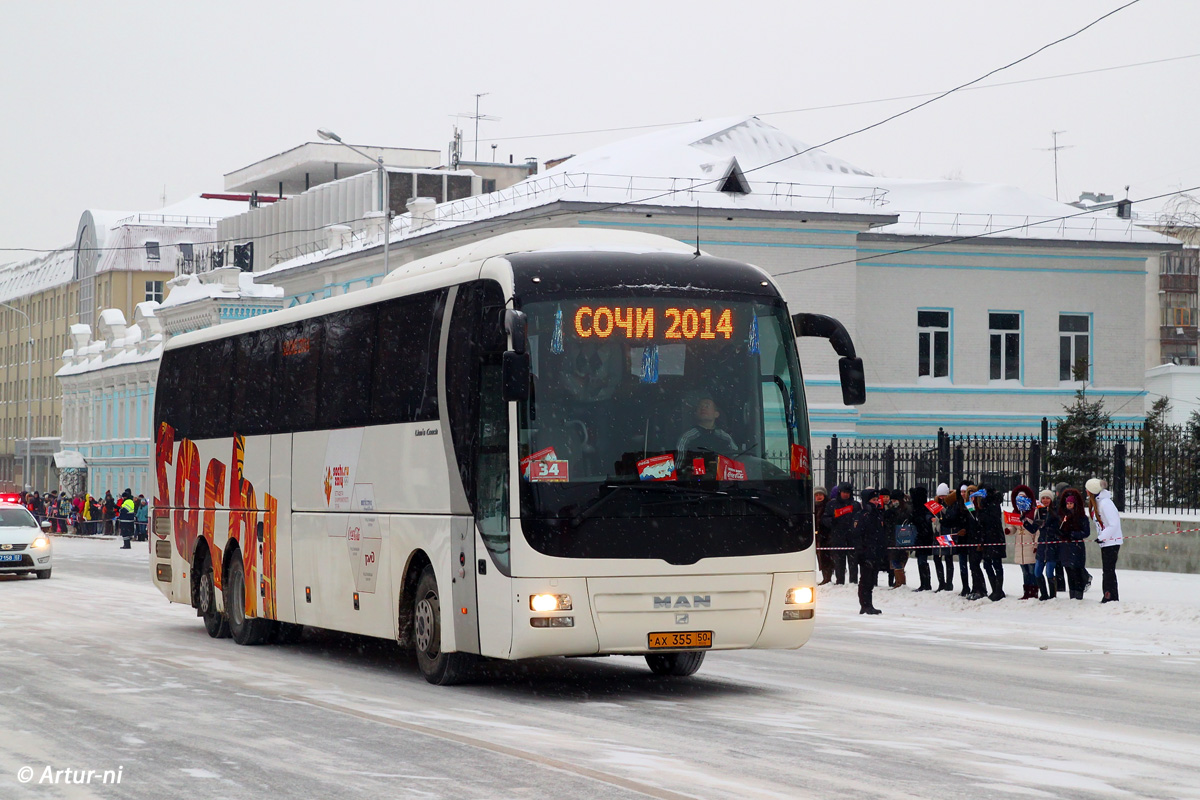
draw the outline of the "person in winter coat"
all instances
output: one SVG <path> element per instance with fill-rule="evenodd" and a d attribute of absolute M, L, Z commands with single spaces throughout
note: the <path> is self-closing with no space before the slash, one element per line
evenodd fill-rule
<path fill-rule="evenodd" d="M 112 494 L 111 490 L 106 490 L 103 502 L 103 518 L 105 522 L 105 534 L 110 535 L 113 533 L 114 521 L 117 517 L 117 503 Z"/>
<path fill-rule="evenodd" d="M 958 559 L 959 575 L 962 585 L 960 596 L 966 597 L 971 594 L 969 567 L 970 536 L 968 530 L 969 514 L 964 505 L 964 490 L 968 487 L 964 485 L 958 492 L 952 490 L 945 496 L 944 509 L 941 516 L 941 527 L 943 535 L 952 535 L 954 541 L 953 556 Z"/>
<path fill-rule="evenodd" d="M 916 532 L 914 543 L 916 547 L 915 554 L 918 569 L 919 585 L 914 591 L 928 591 L 932 590 L 929 566 L 929 555 L 933 553 L 937 569 L 940 592 L 945 586 L 941 566 L 942 560 L 935 546 L 935 537 L 933 524 L 934 516 L 926 506 L 927 498 L 927 490 L 922 486 L 916 486 L 910 491 L 909 518 Z"/>
<path fill-rule="evenodd" d="M 1060 536 L 1060 521 L 1053 504 L 1055 494 L 1049 490 L 1043 490 L 1039 495 L 1039 503 L 1034 511 L 1032 520 L 1023 520 L 1023 525 L 1027 531 L 1036 534 L 1035 574 L 1038 584 L 1038 599 L 1042 601 L 1055 598 L 1057 594 L 1056 570 Z"/>
<path fill-rule="evenodd" d="M 954 550 L 952 546 L 936 548 L 932 551 L 939 584 L 937 592 L 954 590 Z M 948 528 L 943 529 L 942 518 L 946 506 L 950 501 L 950 497 L 956 496 L 945 483 L 939 483 L 936 492 L 937 503 L 943 507 L 943 511 L 934 514 L 931 521 L 935 543 L 938 537 L 951 532 Z"/>
<path fill-rule="evenodd" d="M 818 585 L 825 585 L 832 581 L 834 567 L 832 551 L 826 550 L 830 545 L 830 534 L 828 526 L 824 518 L 825 507 L 828 502 L 828 496 L 824 487 L 815 487 L 814 492 L 814 528 L 816 545 L 817 549 L 816 553 L 818 565 L 822 578 Z"/>
<path fill-rule="evenodd" d="M 955 539 L 960 561 L 960 572 L 964 585 L 960 595 L 970 600 L 978 600 L 988 595 L 982 566 L 983 554 L 981 546 L 983 541 L 982 526 L 979 512 L 972 496 L 979 488 L 974 485 L 965 483 L 960 486 L 958 501 L 954 507 L 953 527 L 958 532 Z"/>
<path fill-rule="evenodd" d="M 900 488 L 886 492 L 890 499 L 885 506 L 885 518 L 891 547 L 888 552 L 889 584 L 890 588 L 899 588 L 906 585 L 906 574 L 905 570 L 910 553 L 907 549 L 900 549 L 904 546 L 898 537 L 904 532 L 911 533 L 911 510 L 904 492 Z"/>
<path fill-rule="evenodd" d="M 1071 487 L 1062 491 L 1059 508 L 1060 528 L 1060 539 L 1065 541 L 1059 545 L 1058 557 L 1065 569 L 1069 592 L 1071 599 L 1082 600 L 1084 591 L 1084 579 L 1083 574 L 1086 555 L 1084 543 L 1089 537 L 1091 532 L 1091 524 L 1085 510 L 1085 502 L 1080 491 Z"/>
<path fill-rule="evenodd" d="M 146 541 L 148 538 L 148 502 L 143 494 L 139 494 L 135 501 L 135 539 L 138 541 Z"/>
<path fill-rule="evenodd" d="M 891 538 L 886 528 L 884 509 L 880 506 L 881 499 L 874 490 L 869 489 L 864 492 L 864 507 L 855 522 L 852 531 L 852 541 L 860 568 L 858 587 L 858 593 L 860 604 L 860 614 L 876 615 L 882 613 L 873 604 L 873 590 L 876 584 L 878 571 L 888 565 L 887 547 Z"/>
<path fill-rule="evenodd" d="M 853 485 L 847 481 L 838 486 L 836 496 L 827 501 L 823 517 L 830 536 L 831 547 L 837 548 L 850 547 L 854 521 L 863 508 L 853 498 Z M 850 582 L 855 583 L 858 577 L 858 562 L 852 551 L 834 549 L 832 555 L 834 569 L 835 585 L 843 585 L 846 580 L 847 566 L 849 566 Z"/>
<path fill-rule="evenodd" d="M 122 549 L 131 549 L 131 541 L 134 535 L 136 504 L 131 495 L 131 490 L 126 489 L 121 498 L 121 502 L 118 507 L 119 532 L 123 540 Z"/>
<path fill-rule="evenodd" d="M 1017 515 L 1019 523 L 1015 525 L 1006 522 L 1004 529 L 1006 536 L 1012 537 L 1014 544 L 1013 562 L 1021 566 L 1023 581 L 1023 594 L 1021 600 L 1037 598 L 1037 579 L 1035 572 L 1037 550 L 1035 534 L 1027 530 L 1024 525 L 1025 521 L 1033 522 L 1036 503 L 1032 489 L 1025 485 L 1019 485 L 1011 491 L 1013 514 Z"/>
<path fill-rule="evenodd" d="M 1103 598 L 1100 603 L 1119 601 L 1118 585 L 1115 569 L 1117 558 L 1123 539 L 1119 514 L 1111 495 L 1105 484 L 1099 478 L 1092 478 L 1086 482 L 1085 487 L 1088 493 L 1091 516 L 1098 528 L 1097 539 L 1101 549 L 1103 575 L 1102 580 Z"/>
<path fill-rule="evenodd" d="M 1006 596 L 1003 590 L 1003 560 L 1006 555 L 1006 545 L 1001 506 L 1001 494 L 992 487 L 983 484 L 972 493 L 971 497 L 976 507 L 976 512 L 979 522 L 981 561 L 984 573 L 991 586 L 991 590 L 987 597 L 994 602 L 1001 600 Z"/>

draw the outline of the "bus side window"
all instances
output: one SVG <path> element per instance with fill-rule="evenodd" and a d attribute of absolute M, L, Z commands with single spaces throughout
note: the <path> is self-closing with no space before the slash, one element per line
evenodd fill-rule
<path fill-rule="evenodd" d="M 193 414 L 191 439 L 218 438 L 228 436 L 230 397 L 230 373 L 234 348 L 232 339 L 222 339 L 199 345 L 195 368 L 195 382 L 191 402 L 201 413 Z"/>
<path fill-rule="evenodd" d="M 447 291 L 441 290 L 389 301 L 379 306 L 375 338 L 376 342 L 375 365 L 372 377 L 370 421 L 374 425 L 436 420 L 439 416 L 437 377 L 439 344 Z"/>
<path fill-rule="evenodd" d="M 320 388 L 316 393 L 319 407 L 317 413 L 321 427 L 338 428 L 362 426 L 368 424 L 371 390 L 371 367 L 375 346 L 375 307 L 363 307 L 340 312 L 323 317 L 323 344 L 319 366 Z"/>
<path fill-rule="evenodd" d="M 319 359 L 322 346 L 321 324 L 319 319 L 310 319 L 278 328 L 277 368 L 273 383 L 272 404 L 277 424 L 285 430 L 300 431 L 317 427 L 317 386 L 319 371 Z"/>
<path fill-rule="evenodd" d="M 246 436 L 271 433 L 273 422 L 277 419 L 271 404 L 273 379 L 275 368 L 275 342 L 279 332 L 277 327 L 240 335 L 236 340 L 232 378 L 230 433 L 236 433 Z"/>

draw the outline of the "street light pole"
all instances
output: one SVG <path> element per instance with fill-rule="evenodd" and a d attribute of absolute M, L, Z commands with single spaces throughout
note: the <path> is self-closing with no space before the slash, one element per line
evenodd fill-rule
<path fill-rule="evenodd" d="M 379 195 L 380 209 L 384 214 L 385 219 L 383 252 L 384 258 L 384 275 L 389 272 L 390 232 L 391 224 L 390 197 L 390 187 L 382 156 L 374 158 L 350 144 L 346 143 L 335 133 L 327 129 L 318 129 L 317 133 L 322 139 L 334 141 L 346 147 L 356 153 L 376 163 L 380 188 Z"/>
<path fill-rule="evenodd" d="M 30 471 L 31 445 L 31 404 L 32 400 L 31 383 L 31 372 L 33 352 L 33 342 L 31 332 L 31 322 L 27 313 L 16 307 L 7 303 L 0 302 L 0 306 L 10 309 L 22 315 L 25 319 L 28 338 L 27 343 L 27 357 L 25 369 L 26 375 L 26 404 L 27 408 L 26 441 L 26 450 L 24 472 L 24 484 L 32 488 Z M 14 461 L 15 459 L 15 447 L 16 437 L 14 437 Z"/>

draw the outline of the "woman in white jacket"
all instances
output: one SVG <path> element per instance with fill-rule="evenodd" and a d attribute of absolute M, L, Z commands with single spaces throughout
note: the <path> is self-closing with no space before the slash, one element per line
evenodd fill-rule
<path fill-rule="evenodd" d="M 1115 570 L 1118 555 L 1123 539 L 1119 514 L 1105 483 L 1096 477 L 1086 481 L 1091 515 L 1098 529 L 1097 540 L 1100 545 L 1103 570 L 1103 598 L 1101 602 L 1119 601 L 1118 585 Z"/>

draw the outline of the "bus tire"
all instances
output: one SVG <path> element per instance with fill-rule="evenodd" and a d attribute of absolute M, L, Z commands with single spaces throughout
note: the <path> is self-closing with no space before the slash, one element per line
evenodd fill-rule
<path fill-rule="evenodd" d="M 205 628 L 210 637 L 219 639 L 230 637 L 230 631 L 227 617 L 216 607 L 216 591 L 214 583 L 214 574 L 211 559 L 203 555 L 203 565 L 201 569 L 196 593 L 197 610 L 203 619 Z"/>
<path fill-rule="evenodd" d="M 247 617 L 245 611 L 245 574 L 240 551 L 234 549 L 223 585 L 223 595 L 230 635 L 237 644 L 249 646 L 263 644 L 270 638 L 274 621 L 257 618 Z"/>
<path fill-rule="evenodd" d="M 692 675 L 697 672 L 703 662 L 706 653 L 702 651 L 691 651 L 687 652 L 648 654 L 644 656 L 653 674 L 662 676 L 683 677 Z"/>
<path fill-rule="evenodd" d="M 450 685 L 462 682 L 470 676 L 475 658 L 471 654 L 442 652 L 441 645 L 440 601 L 436 577 L 432 566 L 428 565 L 422 570 L 417 586 L 413 608 L 414 642 L 418 667 L 426 680 L 435 685 Z"/>

